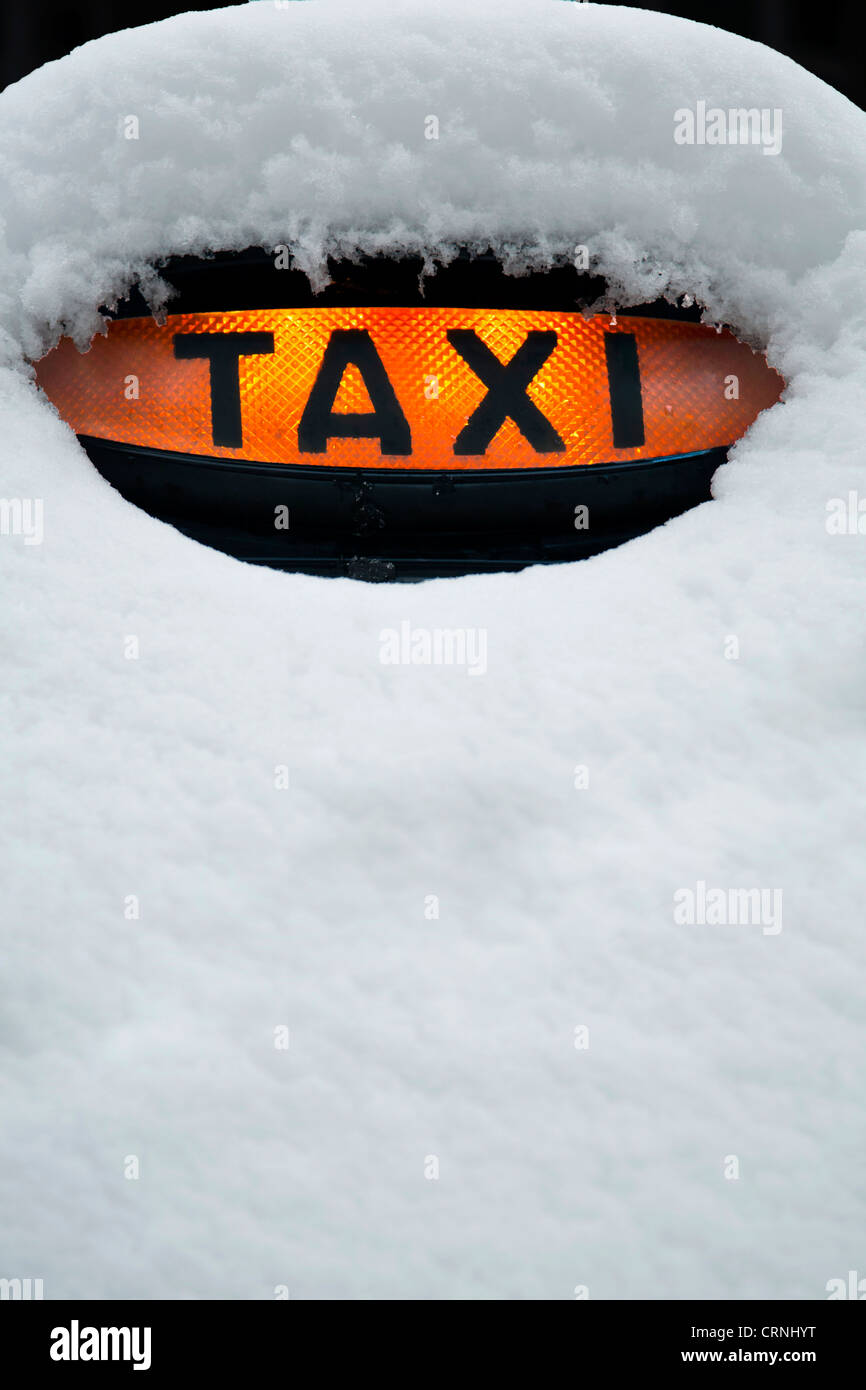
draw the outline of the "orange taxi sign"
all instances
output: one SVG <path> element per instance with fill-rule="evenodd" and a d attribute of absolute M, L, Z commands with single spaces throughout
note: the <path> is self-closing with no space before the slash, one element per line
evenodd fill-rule
<path fill-rule="evenodd" d="M 742 435 L 761 411 L 777 402 L 785 383 L 762 357 L 725 330 L 663 318 L 598 315 L 586 319 L 578 312 L 419 307 L 323 307 L 196 313 L 112 321 L 84 355 L 65 339 L 36 365 L 37 381 L 76 433 L 132 446 L 232 460 L 368 469 L 467 470 L 526 470 L 661 459 L 729 446 Z"/>

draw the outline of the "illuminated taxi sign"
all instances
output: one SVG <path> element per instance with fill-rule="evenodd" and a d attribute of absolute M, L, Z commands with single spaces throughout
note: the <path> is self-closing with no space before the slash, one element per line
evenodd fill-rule
<path fill-rule="evenodd" d="M 158 324 L 151 318 L 115 320 L 83 355 L 66 339 L 37 365 L 37 380 L 77 434 L 153 449 L 236 460 L 352 468 L 454 470 L 555 468 L 664 458 L 729 446 L 781 395 L 784 382 L 763 358 L 724 330 L 659 318 L 593 316 L 569 312 L 418 307 L 328 307 L 177 314 Z"/>

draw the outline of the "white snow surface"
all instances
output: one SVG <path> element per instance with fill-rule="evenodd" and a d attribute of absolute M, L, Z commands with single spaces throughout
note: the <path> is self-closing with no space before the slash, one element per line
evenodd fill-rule
<path fill-rule="evenodd" d="M 0 1092 L 0 1277 L 43 1277 L 46 1297 L 206 1297 L 443 1298 L 635 1298 L 824 1298 L 826 1282 L 863 1266 L 864 632 L 866 536 L 827 534 L 826 502 L 866 488 L 866 117 L 826 85 L 766 48 L 672 16 L 557 0 L 311 0 L 187 15 L 88 44 L 0 95 L 0 497 L 44 499 L 44 543 L 1 534 L 4 840 Z M 716 476 L 715 501 L 620 549 L 580 564 L 406 587 L 323 580 L 259 570 L 198 546 L 129 505 L 98 476 L 24 364 L 69 328 L 86 344 L 106 303 L 143 275 L 156 305 L 162 290 L 151 268 L 169 253 L 286 242 L 320 284 L 327 250 L 411 249 L 446 258 L 459 244 L 494 245 L 515 268 L 551 262 L 584 243 L 618 299 L 690 292 L 769 354 L 790 385 Z M 699 102 L 783 110 L 784 148 L 677 146 L 673 111 Z M 380 664 L 380 632 L 406 619 L 415 627 L 487 629 L 488 671 Z M 783 890 L 783 928 L 676 924 L 673 894 L 696 885 Z M 139 116 L 140 140 L 121 138 L 126 115 Z M 423 138 L 428 114 L 440 119 L 439 141 Z"/>

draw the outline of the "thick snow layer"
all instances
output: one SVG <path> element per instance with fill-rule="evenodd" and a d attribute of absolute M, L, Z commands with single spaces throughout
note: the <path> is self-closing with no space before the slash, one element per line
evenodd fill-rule
<path fill-rule="evenodd" d="M 863 1261 L 863 1109 L 865 536 L 856 534 L 856 506 L 866 484 L 866 117 L 816 79 L 765 48 L 670 16 L 554 0 L 313 1 L 188 15 L 90 44 L 2 93 L 0 112 L 0 497 L 42 502 L 43 542 L 29 545 L 11 507 L 1 535 L 5 773 L 0 1096 L 0 1277 L 43 1277 L 46 1297 L 311 1297 L 575 1297 L 815 1297 Z M 412 248 L 447 256 L 458 243 L 495 244 L 519 268 L 586 247 L 617 295 L 633 300 L 689 290 L 768 352 L 790 383 L 784 402 L 760 418 L 716 480 L 716 501 L 619 550 L 577 565 L 402 588 L 259 571 L 197 546 L 128 505 L 100 479 L 23 366 L 67 325 L 86 343 L 104 304 L 168 253 L 289 242 L 316 279 L 328 249 Z M 783 112 L 783 149 L 676 144 L 675 111 L 698 104 Z M 486 668 L 382 664 L 381 632 L 411 627 L 485 630 Z M 698 885 L 782 891 L 770 924 L 688 925 L 675 920 L 674 894 Z M 832 498 L 855 510 L 853 534 L 827 531 Z"/>

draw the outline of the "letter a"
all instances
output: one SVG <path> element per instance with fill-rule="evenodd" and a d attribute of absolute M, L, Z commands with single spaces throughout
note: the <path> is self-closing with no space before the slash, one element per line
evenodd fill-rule
<path fill-rule="evenodd" d="M 347 329 L 332 332 L 298 429 L 299 452 L 326 453 L 329 438 L 378 438 L 382 455 L 407 455 L 412 453 L 410 428 L 370 334 L 367 330 Z M 336 413 L 333 408 L 346 368 L 351 364 L 358 368 L 374 408 L 371 413 Z"/>

